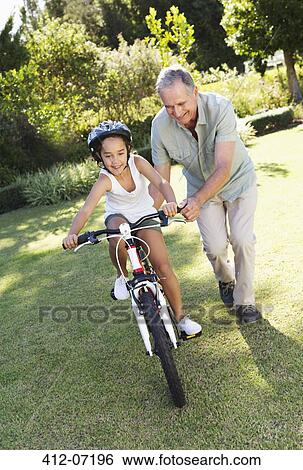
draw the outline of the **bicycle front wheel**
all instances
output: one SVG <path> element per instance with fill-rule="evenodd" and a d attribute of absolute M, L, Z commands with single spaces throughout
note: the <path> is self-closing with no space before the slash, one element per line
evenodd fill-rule
<path fill-rule="evenodd" d="M 178 373 L 174 360 L 169 339 L 159 313 L 155 299 L 151 291 L 142 292 L 140 296 L 140 302 L 144 311 L 144 316 L 153 337 L 155 352 L 159 357 L 169 388 L 175 406 L 180 408 L 184 406 L 186 402 L 184 391 Z"/>

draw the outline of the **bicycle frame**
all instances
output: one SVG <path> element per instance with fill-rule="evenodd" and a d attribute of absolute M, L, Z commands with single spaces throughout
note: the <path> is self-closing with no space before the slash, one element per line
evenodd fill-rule
<path fill-rule="evenodd" d="M 158 356 L 175 406 L 182 408 L 186 403 L 186 399 L 181 381 L 173 358 L 172 349 L 176 349 L 181 343 L 177 341 L 176 332 L 178 333 L 178 339 L 186 339 L 178 331 L 171 313 L 170 308 L 166 301 L 157 276 L 148 258 L 150 249 L 147 243 L 132 233 L 136 230 L 169 225 L 168 219 L 162 211 L 142 217 L 136 224 L 122 223 L 118 229 L 105 229 L 86 233 L 78 236 L 78 246 L 74 251 L 87 244 L 96 244 L 107 238 L 114 237 L 119 238 L 116 248 L 117 263 L 123 276 L 123 271 L 120 264 L 118 255 L 120 242 L 124 241 L 134 277 L 126 282 L 127 288 L 130 294 L 132 309 L 135 315 L 140 333 L 148 356 L 153 356 L 154 352 Z M 142 222 L 157 217 L 162 221 L 155 225 L 141 226 Z M 184 222 L 184 220 L 174 218 L 170 220 Z M 142 248 L 142 243 L 148 248 L 147 252 Z M 102 234 L 107 234 L 102 238 L 96 238 Z M 151 342 L 151 336 L 153 340 L 154 351 Z"/>
<path fill-rule="evenodd" d="M 126 243 L 126 248 L 132 268 L 134 278 L 126 283 L 130 293 L 133 310 L 138 324 L 139 330 L 147 352 L 149 356 L 153 355 L 149 332 L 143 313 L 141 310 L 140 297 L 141 290 L 150 290 L 153 294 L 158 306 L 160 315 L 171 342 L 175 350 L 178 346 L 178 344 L 173 325 L 164 296 L 159 286 L 156 274 L 146 274 L 139 255 L 137 246 L 134 239 L 138 238 L 132 236 L 130 226 L 128 223 L 124 223 L 119 226 L 121 237 Z"/>

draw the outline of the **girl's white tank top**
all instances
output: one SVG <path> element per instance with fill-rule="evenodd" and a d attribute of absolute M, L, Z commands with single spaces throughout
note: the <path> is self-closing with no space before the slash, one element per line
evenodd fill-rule
<path fill-rule="evenodd" d="M 135 163 L 135 157 L 131 153 L 128 163 L 133 180 L 135 184 L 135 189 L 130 192 L 124 189 L 114 176 L 105 169 L 101 169 L 100 173 L 108 176 L 111 181 L 112 189 L 106 193 L 105 214 L 105 219 L 112 214 L 122 214 L 132 223 L 136 222 L 142 216 L 156 212 L 156 210 L 153 205 L 154 201 L 148 191 L 148 183 L 146 179 L 138 170 Z"/>

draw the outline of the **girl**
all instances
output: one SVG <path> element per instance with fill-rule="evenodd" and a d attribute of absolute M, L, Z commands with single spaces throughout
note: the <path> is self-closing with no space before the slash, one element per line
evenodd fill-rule
<path fill-rule="evenodd" d="M 132 139 L 130 130 L 125 124 L 115 121 L 104 121 L 89 134 L 88 143 L 90 149 L 95 160 L 104 166 L 97 181 L 94 185 L 83 206 L 78 212 L 73 221 L 69 233 L 63 241 L 65 248 L 72 249 L 77 246 L 77 236 L 86 223 L 102 196 L 106 193 L 106 204 L 105 223 L 108 228 L 117 229 L 121 223 L 127 221 L 132 223 L 137 221 L 141 216 L 155 212 L 154 201 L 149 194 L 146 179 L 156 187 L 164 197 L 167 203 L 163 207 L 164 213 L 168 216 L 174 216 L 177 212 L 177 205 L 173 190 L 169 183 L 158 174 L 154 169 L 144 158 L 130 153 Z M 166 296 L 174 312 L 178 328 L 189 336 L 201 332 L 201 326 L 183 313 L 179 283 L 171 267 L 165 243 L 160 228 L 144 229 L 144 223 L 143 228 L 137 231 L 138 237 L 142 238 L 150 247 L 150 260 L 161 282 Z M 120 244 L 118 254 L 123 274 L 119 270 L 116 259 L 116 250 L 117 238 L 109 238 L 109 252 L 111 260 L 117 271 L 117 277 L 114 287 L 114 296 L 121 301 L 129 296 L 125 281 L 128 275 L 126 267 L 127 257 L 126 247 Z"/>

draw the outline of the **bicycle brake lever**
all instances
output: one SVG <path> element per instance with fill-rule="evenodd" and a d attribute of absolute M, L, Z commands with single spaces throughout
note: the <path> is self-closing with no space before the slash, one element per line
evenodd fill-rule
<path fill-rule="evenodd" d="M 94 245 L 99 243 L 102 241 L 95 237 L 93 233 L 91 233 L 87 241 L 77 246 L 74 250 L 74 252 L 76 252 L 82 247 L 86 245 L 90 244 Z"/>

